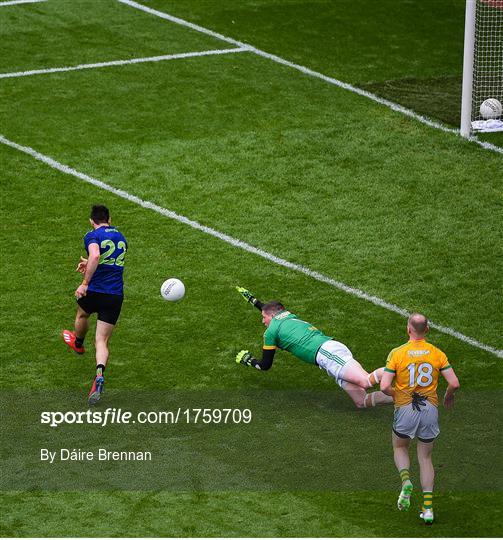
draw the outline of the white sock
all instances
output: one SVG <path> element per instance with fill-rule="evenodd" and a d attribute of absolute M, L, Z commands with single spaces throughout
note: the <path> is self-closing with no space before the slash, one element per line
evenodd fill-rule
<path fill-rule="evenodd" d="M 373 384 L 379 384 L 380 381 L 378 375 L 377 370 L 375 370 L 370 374 L 368 375 L 367 380 L 370 388 L 371 387 L 375 385 Z M 375 382 L 376 383 L 372 384 L 371 379 L 372 374 L 374 376 Z"/>
<path fill-rule="evenodd" d="M 364 399 L 364 407 L 366 408 L 370 407 L 374 407 L 376 406 L 375 401 L 375 394 L 378 392 L 373 392 L 371 393 L 366 395 Z M 368 405 L 367 399 L 370 398 L 370 405 Z"/>

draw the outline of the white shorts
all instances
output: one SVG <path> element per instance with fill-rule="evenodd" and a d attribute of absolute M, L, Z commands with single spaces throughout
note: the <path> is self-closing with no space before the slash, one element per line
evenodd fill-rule
<path fill-rule="evenodd" d="M 424 405 L 420 407 L 420 410 L 415 409 L 412 404 L 401 406 L 396 408 L 394 413 L 393 430 L 397 437 L 414 439 L 415 435 L 420 440 L 424 442 L 430 442 L 438 436 L 440 432 L 438 420 L 438 411 L 437 407 L 426 400 Z"/>
<path fill-rule="evenodd" d="M 353 357 L 351 351 L 342 343 L 332 340 L 324 342 L 318 351 L 316 358 L 316 362 L 319 368 L 325 370 L 337 383 L 342 388 L 344 388 L 344 372 L 350 364 L 358 362 Z"/>

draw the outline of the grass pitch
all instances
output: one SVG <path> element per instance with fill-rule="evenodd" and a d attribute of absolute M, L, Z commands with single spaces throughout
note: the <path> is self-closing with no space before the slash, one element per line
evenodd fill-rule
<path fill-rule="evenodd" d="M 68 354 L 58 334 L 72 323 L 77 275 L 72 272 L 81 250 L 90 205 L 99 201 L 110 206 L 114 223 L 125 233 L 130 245 L 126 266 L 126 302 L 112 342 L 104 403 L 113 407 L 114 391 L 195 391 L 320 392 L 334 391 L 331 406 L 341 427 L 330 446 L 313 444 L 314 467 L 336 467 L 337 452 L 353 455 L 356 470 L 367 469 L 340 489 L 306 490 L 301 484 L 281 489 L 200 489 L 196 479 L 191 489 L 69 491 L 25 490 L 22 485 L 2 493 L 4 516 L 1 533 L 8 536 L 490 536 L 499 534 L 501 490 L 491 479 L 501 467 L 497 448 L 501 399 L 501 358 L 434 330 L 430 339 L 446 351 L 463 384 L 457 410 L 441 417 L 443 434 L 437 445 L 436 525 L 426 530 L 415 516 L 394 510 L 398 486 L 388 441 L 391 410 L 355 412 L 339 389 L 322 372 L 279 352 L 272 371 L 260 374 L 234 365 L 234 354 L 243 347 L 259 352 L 262 327 L 257 313 L 244 304 L 232 287 L 241 283 L 263 299 L 281 298 L 292 310 L 346 344 L 368 370 L 382 365 L 389 350 L 405 340 L 404 318 L 298 273 L 284 268 L 57 171 L 1 144 L 2 176 L 1 384 L 4 391 L 71 391 L 84 398 L 93 373 L 93 343 L 84 359 Z M 288 260 L 303 265 L 410 310 L 422 310 L 433 320 L 501 350 L 501 156 L 402 116 L 351 93 L 249 53 L 240 53 L 0 80 L 1 134 L 89 175 Z M 375 92 L 449 124 L 458 111 L 449 100 L 461 71 L 463 2 L 299 2 L 244 1 L 233 3 L 158 0 L 147 4 L 318 71 Z M 45 3 L 0 8 L 1 73 L 231 47 L 220 41 L 115 2 L 49 0 Z M 179 305 L 166 304 L 157 293 L 161 282 L 171 275 L 183 279 L 188 295 Z M 281 441 L 301 440 L 303 428 L 293 419 L 267 426 L 263 441 L 276 432 Z M 331 422 L 314 404 L 303 409 L 307 421 Z M 223 452 L 218 462 L 230 479 L 235 472 Z M 444 98 L 427 100 L 418 88 L 432 88 Z M 286 447 L 280 477 L 295 462 Z M 474 520 L 465 522 L 467 507 Z M 412 477 L 419 485 L 416 465 Z"/>

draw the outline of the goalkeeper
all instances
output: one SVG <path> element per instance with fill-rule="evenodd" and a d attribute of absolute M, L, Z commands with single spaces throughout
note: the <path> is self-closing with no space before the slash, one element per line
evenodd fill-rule
<path fill-rule="evenodd" d="M 335 341 L 307 322 L 300 319 L 295 315 L 287 310 L 281 302 L 275 301 L 263 303 L 252 295 L 249 291 L 241 287 L 237 287 L 238 292 L 251 304 L 261 311 L 263 323 L 266 327 L 261 359 L 254 358 L 250 352 L 245 350 L 238 353 L 235 362 L 264 371 L 271 368 L 277 348 L 289 351 L 299 359 L 325 370 L 351 398 L 358 408 L 364 408 L 393 402 L 392 398 L 380 391 L 369 393 L 365 391 L 380 382 L 384 368 L 377 369 L 370 374 L 364 370 L 360 363 L 354 359 L 350 350 L 342 343 Z"/>

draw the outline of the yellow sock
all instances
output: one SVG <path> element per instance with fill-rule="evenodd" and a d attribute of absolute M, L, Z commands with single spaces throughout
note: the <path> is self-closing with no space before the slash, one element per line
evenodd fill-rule
<path fill-rule="evenodd" d="M 399 471 L 399 472 L 402 482 L 402 484 L 406 482 L 406 481 L 410 481 L 409 469 L 403 469 Z"/>
<path fill-rule="evenodd" d="M 428 491 L 424 491 L 423 494 L 423 510 L 432 509 L 432 506 L 433 492 Z"/>

